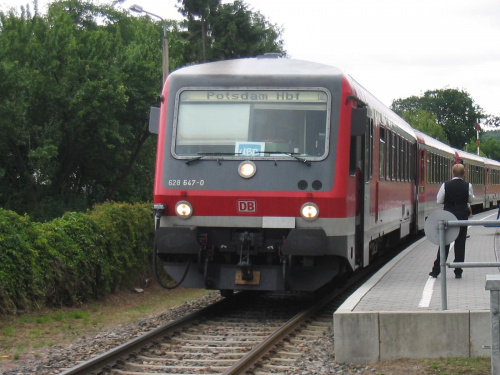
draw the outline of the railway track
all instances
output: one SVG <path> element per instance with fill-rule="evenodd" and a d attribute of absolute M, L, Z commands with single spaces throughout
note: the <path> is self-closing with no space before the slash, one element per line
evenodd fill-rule
<path fill-rule="evenodd" d="M 341 303 L 368 278 L 388 260 L 380 260 L 378 266 L 366 268 L 352 277 L 339 289 L 320 294 L 304 293 L 237 293 L 231 298 L 225 299 L 181 319 L 165 325 L 65 371 L 61 374 L 116 374 L 122 375 L 157 374 L 243 374 L 262 375 L 292 372 L 297 361 L 304 356 L 303 348 L 313 343 L 332 329 L 332 317 L 334 312 Z"/>
<path fill-rule="evenodd" d="M 289 370 L 295 361 L 302 356 L 301 349 L 302 345 L 318 338 L 332 327 L 332 314 L 339 302 L 334 303 L 338 293 L 326 295 L 318 303 L 310 296 L 295 294 L 291 296 L 284 294 L 270 294 L 254 296 L 239 292 L 231 299 L 222 301 L 128 342 L 112 350 L 63 372 L 63 374 L 114 374 L 127 375 L 150 374 L 257 374 L 262 375 Z"/>

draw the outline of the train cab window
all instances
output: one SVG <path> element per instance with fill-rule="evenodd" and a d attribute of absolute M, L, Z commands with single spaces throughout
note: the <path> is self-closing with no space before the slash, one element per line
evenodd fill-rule
<path fill-rule="evenodd" d="M 177 98 L 172 147 L 174 157 L 185 158 L 203 155 L 211 156 L 266 158 L 270 157 L 291 158 L 296 155 L 312 160 L 323 160 L 328 153 L 329 131 L 329 121 L 327 111 L 331 100 L 327 91 L 317 90 L 182 90 Z"/>

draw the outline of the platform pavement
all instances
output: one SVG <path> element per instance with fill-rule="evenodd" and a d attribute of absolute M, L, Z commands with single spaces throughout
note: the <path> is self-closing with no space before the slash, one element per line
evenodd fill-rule
<path fill-rule="evenodd" d="M 334 314 L 335 355 L 338 362 L 342 363 L 363 364 L 394 359 L 405 358 L 465 357 L 490 356 L 492 351 L 483 347 L 491 345 L 490 292 L 485 290 L 486 275 L 500 274 L 499 268 L 464 268 L 463 279 L 456 279 L 452 268 L 446 268 L 447 294 L 447 310 L 442 310 L 441 275 L 436 279 L 429 276 L 438 248 L 424 237 L 406 249 L 384 267 L 350 297 Z M 465 262 L 498 262 L 500 258 L 500 227 L 470 226 L 468 232 Z M 497 209 L 474 215 L 473 220 L 496 220 Z M 447 262 L 453 261 L 454 251 L 452 244 Z"/>

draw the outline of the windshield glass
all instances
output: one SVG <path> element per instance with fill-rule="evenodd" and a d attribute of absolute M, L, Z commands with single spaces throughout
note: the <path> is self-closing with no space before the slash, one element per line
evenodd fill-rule
<path fill-rule="evenodd" d="M 310 159 L 321 159 L 326 157 L 327 149 L 328 119 L 327 112 L 329 97 L 326 91 L 317 89 L 305 90 L 187 90 L 180 92 L 174 128 L 172 150 L 174 156 L 182 158 L 198 156 L 251 157 L 260 158 L 293 155 L 301 156 Z"/>

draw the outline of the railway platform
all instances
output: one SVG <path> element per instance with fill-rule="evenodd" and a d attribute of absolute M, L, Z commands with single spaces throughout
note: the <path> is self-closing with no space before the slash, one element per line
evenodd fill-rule
<path fill-rule="evenodd" d="M 386 265 L 348 299 L 334 314 L 335 355 L 337 362 L 351 364 L 364 364 L 403 358 L 474 357 L 491 355 L 490 291 L 485 289 L 487 275 L 500 275 L 500 268 L 464 268 L 463 278 L 456 279 L 452 268 L 446 268 L 447 310 L 442 310 L 441 275 L 435 278 L 428 276 L 439 248 L 424 237 L 406 249 Z M 500 227 L 469 226 L 465 262 L 497 262 L 500 257 Z M 497 209 L 474 215 L 473 220 L 496 220 Z M 454 250 L 451 246 L 447 263 L 453 262 Z"/>

